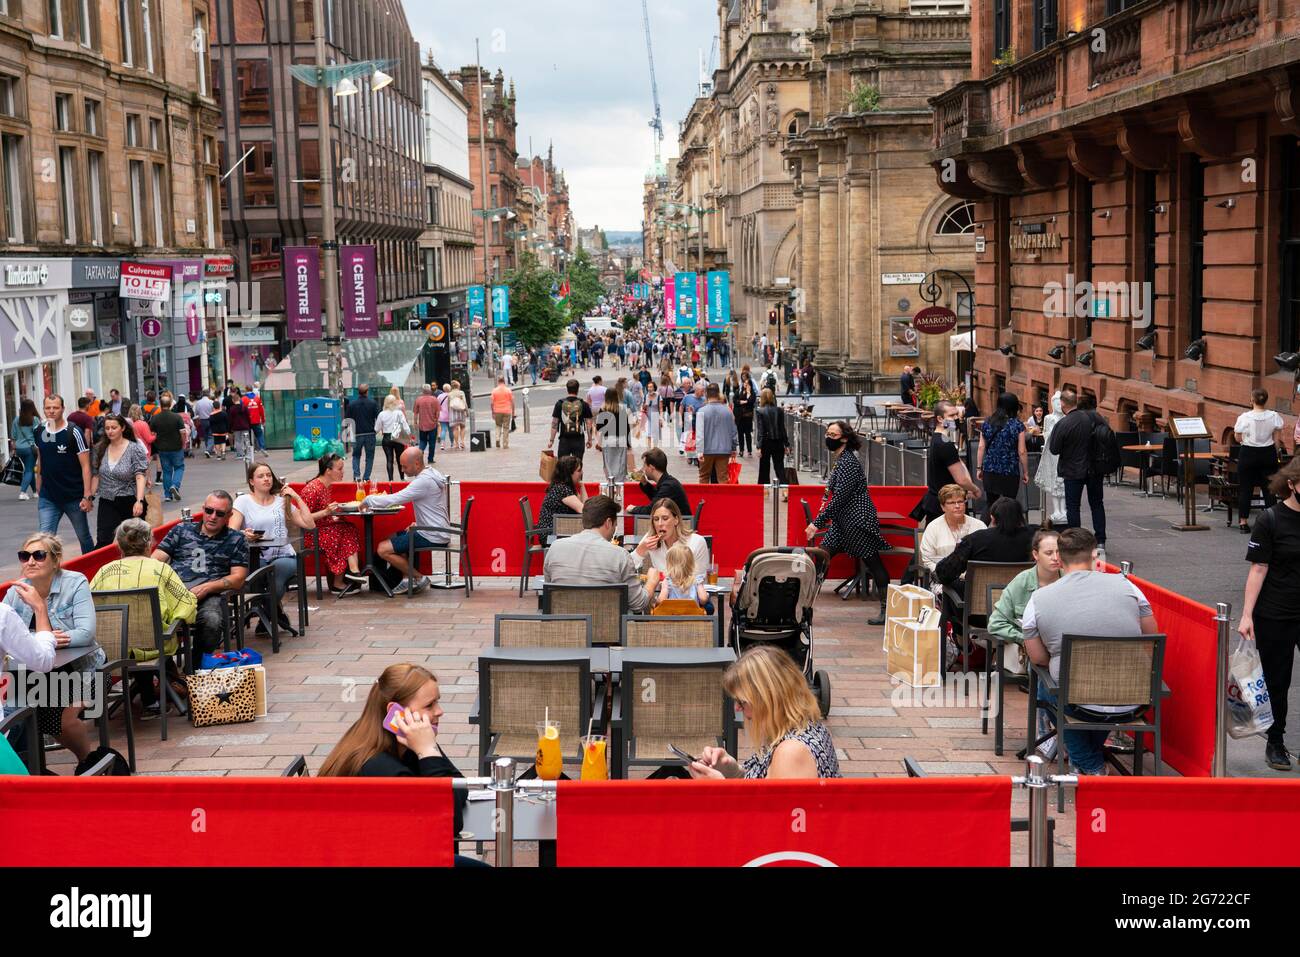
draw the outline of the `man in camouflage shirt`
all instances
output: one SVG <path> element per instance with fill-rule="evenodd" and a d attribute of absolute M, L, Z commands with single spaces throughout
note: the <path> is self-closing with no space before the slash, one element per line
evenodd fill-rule
<path fill-rule="evenodd" d="M 168 562 L 196 598 L 198 605 L 192 648 L 192 667 L 199 668 L 203 654 L 214 650 L 221 644 L 223 631 L 222 612 L 223 593 L 240 588 L 248 573 L 249 555 L 246 537 L 228 527 L 233 505 L 232 497 L 227 491 L 215 490 L 206 498 L 200 523 L 181 521 L 165 536 L 151 556 L 156 560 Z"/>

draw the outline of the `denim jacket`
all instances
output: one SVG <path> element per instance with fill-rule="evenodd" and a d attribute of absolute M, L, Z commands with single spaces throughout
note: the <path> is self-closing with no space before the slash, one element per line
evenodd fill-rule
<path fill-rule="evenodd" d="M 65 631 L 71 639 L 69 647 L 86 647 L 96 645 L 96 623 L 95 608 L 88 581 L 80 572 L 61 570 L 55 574 L 46 600 L 52 630 Z M 28 628 L 34 624 L 34 613 L 12 587 L 4 596 L 3 603 L 13 609 Z M 102 648 L 97 651 L 96 657 L 107 660 Z"/>

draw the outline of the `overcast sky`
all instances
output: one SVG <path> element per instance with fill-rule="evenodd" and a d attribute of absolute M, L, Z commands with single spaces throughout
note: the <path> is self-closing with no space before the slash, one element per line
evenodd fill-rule
<path fill-rule="evenodd" d="M 483 66 L 494 73 L 499 68 L 516 83 L 519 155 L 527 155 L 531 136 L 533 153 L 543 155 L 553 139 L 557 165 L 566 170 L 573 210 L 580 226 L 620 230 L 640 230 L 643 177 L 653 164 L 652 132 L 647 124 L 654 113 L 639 0 L 423 0 L 406 0 L 405 9 L 415 39 L 448 72 L 475 63 L 475 37 L 481 40 Z M 676 156 L 678 126 L 696 95 L 700 48 L 709 58 L 717 28 L 713 0 L 650 0 L 649 7 L 664 126 L 663 157 Z"/>

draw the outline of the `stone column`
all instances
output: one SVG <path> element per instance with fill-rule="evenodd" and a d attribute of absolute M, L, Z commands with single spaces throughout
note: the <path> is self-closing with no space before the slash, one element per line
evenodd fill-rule
<path fill-rule="evenodd" d="M 824 150 L 819 165 L 821 174 L 819 184 L 819 240 L 817 252 L 818 277 L 819 345 L 816 362 L 819 367 L 831 371 L 839 371 L 843 362 L 844 344 L 842 325 L 840 236 L 841 222 L 839 168 L 839 158 L 836 152 L 828 154 Z"/>
<path fill-rule="evenodd" d="M 880 315 L 879 274 L 875 244 L 872 240 L 874 232 L 871 173 L 864 169 L 854 169 L 845 178 L 849 193 L 847 272 L 849 279 L 848 314 L 846 318 L 846 374 L 863 375 L 873 370 L 881 319 Z M 865 156 L 854 159 L 867 160 Z"/>
<path fill-rule="evenodd" d="M 818 288 L 820 277 L 818 271 L 819 249 L 819 188 L 815 182 L 807 182 L 802 186 L 799 230 L 800 248 L 800 268 L 797 282 L 802 294 L 802 303 L 796 303 L 798 329 L 802 346 L 816 348 L 819 343 L 819 301 Z M 812 174 L 807 174 L 808 180 L 813 180 Z"/>

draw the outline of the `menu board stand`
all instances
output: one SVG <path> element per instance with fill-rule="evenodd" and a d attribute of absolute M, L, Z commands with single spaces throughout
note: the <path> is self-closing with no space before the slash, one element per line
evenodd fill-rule
<path fill-rule="evenodd" d="M 1195 445 L 1196 440 L 1211 438 L 1210 434 L 1201 417 L 1170 417 L 1169 432 L 1178 444 L 1182 465 L 1184 492 L 1184 524 L 1173 524 L 1173 529 L 1181 531 L 1197 531 L 1208 530 L 1208 526 L 1198 523 L 1196 506 Z"/>

